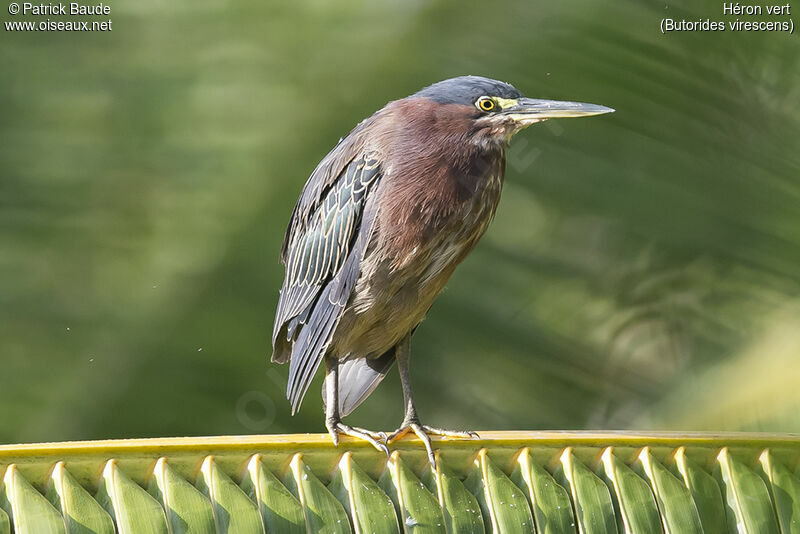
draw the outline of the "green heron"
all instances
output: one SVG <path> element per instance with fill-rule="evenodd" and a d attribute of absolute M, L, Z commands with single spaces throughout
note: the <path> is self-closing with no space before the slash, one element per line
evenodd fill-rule
<path fill-rule="evenodd" d="M 341 434 L 359 438 L 388 453 L 386 444 L 412 431 L 422 440 L 433 462 L 430 435 L 468 437 L 475 433 L 446 431 L 421 424 L 415 408 L 409 377 L 410 338 L 455 269 L 477 243 L 495 214 L 502 188 L 507 148 L 513 135 L 529 125 L 553 118 L 590 116 L 614 111 L 607 106 L 526 98 L 513 85 L 482 77 L 466 76 L 440 81 L 406 98 L 393 101 L 360 123 L 321 160 L 304 186 L 286 231 L 280 255 L 286 270 L 274 323 L 272 362 L 290 363 L 287 392 L 293 414 L 297 411 L 318 368 L 325 361 L 323 392 L 327 427 L 335 445 Z M 400 428 L 390 435 L 345 425 L 340 418 L 350 414 L 375 388 L 397 361 L 404 396 L 405 416 Z"/>

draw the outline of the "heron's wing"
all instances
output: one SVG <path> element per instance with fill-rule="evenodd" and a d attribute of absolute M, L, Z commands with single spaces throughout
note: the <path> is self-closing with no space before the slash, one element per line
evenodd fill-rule
<path fill-rule="evenodd" d="M 369 127 L 375 118 L 377 114 L 366 119 L 360 123 L 329 152 L 318 164 L 305 184 L 296 204 L 285 233 L 281 251 L 281 261 L 286 265 L 289 259 L 292 244 L 297 236 L 304 234 L 330 191 L 341 180 L 342 174 L 349 165 L 362 154 Z"/>
<path fill-rule="evenodd" d="M 365 162 L 363 155 L 366 134 L 373 116 L 358 125 L 322 159 L 306 182 L 295 206 L 286 231 L 281 250 L 281 260 L 286 268 L 286 274 L 281 291 L 273 329 L 273 362 L 284 363 L 288 360 L 297 325 L 306 323 L 311 310 L 310 304 L 319 294 L 323 284 L 342 264 L 333 264 L 334 259 L 341 261 L 353 236 L 344 234 L 356 227 L 342 228 L 355 213 L 346 204 L 340 207 L 342 200 L 348 200 L 347 186 L 352 187 L 357 179 L 374 179 L 370 170 L 364 178 L 355 171 L 360 162 Z M 327 265 L 321 265 L 319 273 L 308 272 L 311 256 L 316 250 L 305 250 L 324 243 L 328 245 L 324 249 L 325 259 L 331 260 L 326 272 L 321 272 Z M 320 239 L 320 218 L 332 217 L 335 223 L 332 228 L 336 233 L 332 240 Z M 359 207 L 363 207 L 365 195 L 355 200 Z M 285 337 L 280 335 L 285 326 L 287 330 Z"/>
<path fill-rule="evenodd" d="M 304 225 L 290 226 L 286 255 L 286 273 L 278 306 L 273 334 L 273 361 L 283 362 L 290 359 L 290 368 L 287 395 L 296 411 L 330 343 L 333 332 L 360 271 L 360 266 L 377 209 L 377 186 L 380 179 L 380 165 L 377 160 L 361 154 L 349 162 L 313 209 Z"/>
<path fill-rule="evenodd" d="M 339 363 L 338 374 L 338 389 L 339 413 L 343 417 L 348 415 L 354 410 L 372 393 L 389 371 L 395 362 L 395 349 L 393 348 L 377 358 L 351 358 Z"/>

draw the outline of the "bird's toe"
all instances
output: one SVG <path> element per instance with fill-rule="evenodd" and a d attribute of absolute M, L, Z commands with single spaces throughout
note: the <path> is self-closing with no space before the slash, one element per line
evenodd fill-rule
<path fill-rule="evenodd" d="M 389 450 L 385 443 L 386 437 L 385 433 L 381 432 L 375 432 L 360 428 L 348 426 L 341 422 L 335 424 L 335 431 L 330 431 L 332 438 L 335 434 L 334 444 L 338 446 L 338 435 L 340 434 L 348 436 L 368 442 L 379 451 L 389 456 Z"/>

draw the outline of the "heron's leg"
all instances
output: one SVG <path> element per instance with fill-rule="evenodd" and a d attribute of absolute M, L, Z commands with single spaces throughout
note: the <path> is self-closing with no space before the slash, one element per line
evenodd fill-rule
<path fill-rule="evenodd" d="M 429 434 L 447 437 L 466 438 L 478 438 L 477 433 L 469 431 L 449 431 L 421 424 L 415 406 L 410 381 L 409 367 L 410 349 L 410 333 L 396 347 L 395 355 L 398 365 L 404 397 L 405 411 L 404 419 L 399 429 L 387 437 L 387 444 L 401 438 L 412 431 L 424 444 L 431 464 L 435 466 L 435 459 Z"/>
<path fill-rule="evenodd" d="M 339 412 L 338 403 L 338 359 L 327 355 L 325 359 L 326 369 L 325 386 L 326 408 L 326 426 L 335 446 L 338 446 L 340 434 L 349 436 L 369 442 L 378 450 L 388 455 L 389 451 L 384 442 L 387 436 L 382 432 L 374 432 L 357 427 L 352 427 L 342 423 Z"/>

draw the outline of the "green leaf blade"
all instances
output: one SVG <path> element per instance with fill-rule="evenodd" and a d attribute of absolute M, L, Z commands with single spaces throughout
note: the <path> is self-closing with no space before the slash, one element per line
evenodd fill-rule
<path fill-rule="evenodd" d="M 560 458 L 561 466 L 559 474 L 565 486 L 569 488 L 575 510 L 578 527 L 580 534 L 617 534 L 617 523 L 610 494 L 607 485 L 576 457 L 572 448 L 568 447 L 562 453 Z"/>
<path fill-rule="evenodd" d="M 247 493 L 250 499 L 257 503 L 264 527 L 267 533 L 278 532 L 288 534 L 305 534 L 306 530 L 303 508 L 300 502 L 278 479 L 271 471 L 264 466 L 261 454 L 255 454 L 250 458 L 242 485 L 243 490 Z"/>
<path fill-rule="evenodd" d="M 621 517 L 625 534 L 653 534 L 662 532 L 660 517 L 653 494 L 648 484 L 615 456 L 613 447 L 606 447 L 601 457 L 602 471 L 613 491 L 612 495 L 616 501 Z"/>
<path fill-rule="evenodd" d="M 150 492 L 162 505 L 165 511 L 171 534 L 179 534 L 216 532 L 212 506 L 208 498 L 181 476 L 167 463 L 166 458 L 162 457 L 156 463 L 150 485 Z"/>
<path fill-rule="evenodd" d="M 537 464 L 532 455 L 530 448 L 526 447 L 518 455 L 515 469 L 511 477 L 515 484 L 527 493 L 534 517 L 538 534 L 573 534 L 577 532 L 577 526 L 573 512 L 572 505 L 568 491 L 556 481 L 554 477 L 543 467 Z"/>
<path fill-rule="evenodd" d="M 705 534 L 728 532 L 727 519 L 721 490 L 717 480 L 710 474 L 704 470 L 694 461 L 688 457 L 685 447 L 679 447 L 672 455 L 674 468 L 689 491 L 695 504 Z"/>
<path fill-rule="evenodd" d="M 428 468 L 423 475 L 423 482 L 430 491 L 437 496 L 442 509 L 446 532 L 450 534 L 455 533 L 485 534 L 484 522 L 479 503 L 473 495 L 464 485 L 460 479 L 452 469 L 446 465 L 437 450 L 436 455 L 436 469 Z"/>
<path fill-rule="evenodd" d="M 386 469 L 379 479 L 378 484 L 394 502 L 403 531 L 407 534 L 446 534 L 443 515 L 438 500 L 424 485 L 402 459 L 396 450 L 390 457 L 387 463 Z"/>
<path fill-rule="evenodd" d="M 800 481 L 783 463 L 776 459 L 769 449 L 765 449 L 759 459 L 768 483 L 775 507 L 782 534 L 800 534 Z"/>
<path fill-rule="evenodd" d="M 704 534 L 704 532 L 697 509 L 688 488 L 654 457 L 649 447 L 643 447 L 638 457 L 639 465 L 644 475 L 648 479 L 656 499 L 664 530 L 666 534 Z"/>
<path fill-rule="evenodd" d="M 3 494 L 1 498 L 7 505 L 2 507 L 9 513 L 14 534 L 65 534 L 65 525 L 62 517 L 46 498 L 41 494 L 24 478 L 15 465 L 11 464 L 7 469 L 3 481 Z"/>
<path fill-rule="evenodd" d="M 160 504 L 141 487 L 131 480 L 118 466 L 116 460 L 112 459 L 106 462 L 96 498 L 114 520 L 118 534 L 168 534 L 168 529 L 164 512 Z"/>
<path fill-rule="evenodd" d="M 296 454 L 291 458 L 290 469 L 285 481 L 287 486 L 298 498 L 303 508 L 307 531 L 322 534 L 352 534 L 350 520 L 341 504 L 337 499 L 314 474 L 303 461 L 302 454 Z"/>
<path fill-rule="evenodd" d="M 48 499 L 63 516 L 67 534 L 82 534 L 88 531 L 97 534 L 114 534 L 114 525 L 110 516 L 97 502 L 75 479 L 69 472 L 63 461 L 57 463 L 51 474 L 47 490 Z"/>
<path fill-rule="evenodd" d="M 717 468 L 715 472 L 725 490 L 729 529 L 731 525 L 735 525 L 739 534 L 780 534 L 769 493 L 762 479 L 741 461 L 732 455 L 726 446 L 720 452 L 717 458 Z"/>
<path fill-rule="evenodd" d="M 200 491 L 210 500 L 213 517 L 217 532 L 221 534 L 263 534 L 263 525 L 257 507 L 231 478 L 220 469 L 212 456 L 208 456 L 204 459 L 201 469 L 201 474 L 197 481 Z"/>
<path fill-rule="evenodd" d="M 481 507 L 482 513 L 488 531 L 494 533 L 512 532 L 523 533 L 535 533 L 535 523 L 526 497 L 521 489 L 516 485 L 492 462 L 485 448 L 480 450 L 474 461 L 474 468 L 465 482 L 466 487 L 473 493 Z"/>
<path fill-rule="evenodd" d="M 340 460 L 328 488 L 340 501 L 350 515 L 356 534 L 365 534 L 377 532 L 389 534 L 401 534 L 394 506 L 391 500 L 381 488 L 364 471 L 353 459 L 350 452 L 346 452 Z"/>

